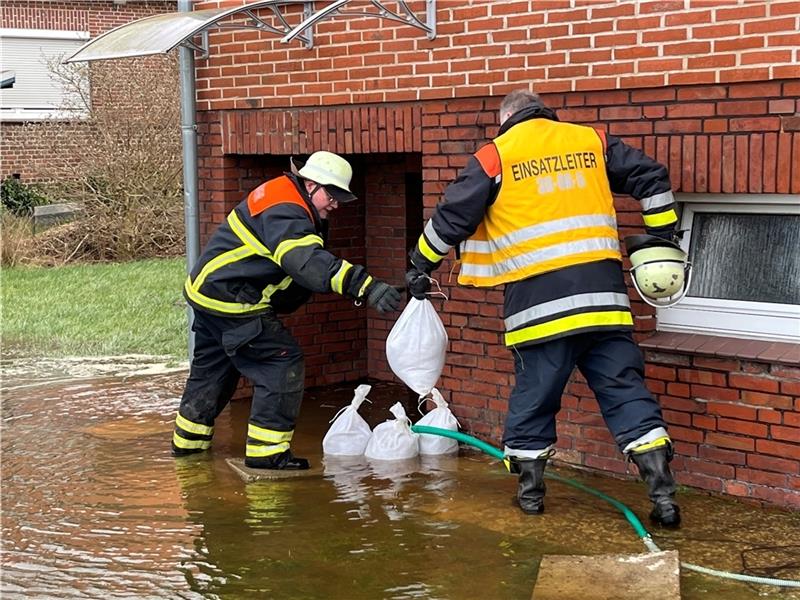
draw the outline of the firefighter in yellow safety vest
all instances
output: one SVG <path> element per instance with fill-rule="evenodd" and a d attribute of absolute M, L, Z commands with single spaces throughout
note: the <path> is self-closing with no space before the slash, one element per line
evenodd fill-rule
<path fill-rule="evenodd" d="M 253 468 L 282 469 L 308 469 L 308 460 L 294 456 L 290 447 L 304 389 L 304 359 L 300 347 L 277 316 L 298 309 L 315 292 L 332 292 L 367 303 L 381 312 L 396 311 L 401 294 L 388 284 L 371 277 L 363 266 L 353 264 L 326 251 L 327 216 L 341 204 L 357 199 L 350 190 L 352 168 L 344 158 L 329 152 L 317 151 L 302 166 L 259 186 L 232 210 L 212 236 L 186 281 L 183 293 L 193 309 L 195 344 L 190 373 L 177 414 L 171 449 L 176 456 L 201 452 L 211 447 L 215 419 L 229 401 L 242 374 L 253 383 L 254 392 L 247 433 L 245 464 Z"/>
<path fill-rule="evenodd" d="M 633 322 L 624 278 L 612 193 L 629 194 L 641 202 L 646 233 L 672 239 L 677 219 L 667 168 L 617 138 L 590 127 L 564 122 L 533 93 L 521 89 L 508 95 L 501 104 L 499 135 L 479 149 L 448 188 L 410 255 L 412 265 L 405 279 L 412 295 L 423 299 L 430 288 L 430 274 L 455 246 L 460 246 L 459 284 L 481 287 L 504 285 L 505 344 L 515 350 L 515 385 L 510 396 L 503 442 L 511 470 L 519 474 L 518 503 L 523 511 L 532 515 L 544 511 L 544 467 L 557 442 L 555 420 L 562 394 L 573 368 L 577 366 L 594 392 L 606 422 L 620 449 L 637 464 L 654 505 L 651 519 L 665 526 L 678 526 L 681 514 L 674 500 L 675 484 L 668 466 L 673 450 L 658 404 L 644 386 L 642 354 L 632 338 Z"/>

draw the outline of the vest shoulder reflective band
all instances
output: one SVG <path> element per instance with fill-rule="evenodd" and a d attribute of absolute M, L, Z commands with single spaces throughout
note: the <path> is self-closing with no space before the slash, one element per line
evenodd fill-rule
<path fill-rule="evenodd" d="M 461 252 L 462 264 L 458 280 L 462 285 L 491 286 L 519 280 L 568 266 L 606 259 L 621 260 L 613 201 L 605 169 L 603 141 L 596 131 L 589 127 L 541 119 L 533 119 L 516 125 L 476 154 L 482 165 L 499 165 L 501 186 L 497 197 L 474 234 L 463 243 Z M 497 158 L 489 156 L 492 147 L 496 150 Z"/>
<path fill-rule="evenodd" d="M 297 189 L 295 185 L 290 178 L 286 176 L 283 176 L 270 180 L 250 192 L 247 199 L 247 204 L 250 216 L 255 216 L 278 204 L 287 203 L 297 204 L 304 209 L 313 223 L 314 219 L 310 208 Z"/>

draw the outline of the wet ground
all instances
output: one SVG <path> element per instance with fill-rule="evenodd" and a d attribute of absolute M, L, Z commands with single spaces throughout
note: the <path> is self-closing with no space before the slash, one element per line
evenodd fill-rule
<path fill-rule="evenodd" d="M 638 554 L 645 550 L 626 520 L 612 506 L 562 483 L 549 481 L 545 515 L 526 518 L 511 504 L 516 482 L 489 457 L 464 449 L 458 457 L 416 460 L 398 466 L 328 461 L 321 476 L 294 480 L 245 483 L 224 461 L 243 454 L 248 405 L 236 402 L 219 417 L 212 453 L 175 460 L 169 453 L 169 442 L 185 372 L 164 373 L 153 367 L 135 376 L 135 365 L 97 371 L 83 360 L 68 366 L 18 360 L 4 365 L 2 404 L 2 598 L 152 598 L 397 599 L 530 598 L 543 554 Z M 679 549 L 681 561 L 756 575 L 800 579 L 800 513 L 766 509 L 684 490 L 679 495 L 686 522 L 679 532 L 652 530 L 661 549 Z M 354 385 L 308 392 L 293 445 L 295 452 L 321 464 L 321 440 L 330 418 L 351 398 Z M 684 599 L 800 599 L 800 592 L 720 580 L 683 570 L 680 588 Z M 558 468 L 559 472 L 623 501 L 644 521 L 649 507 L 642 485 Z M 389 417 L 387 406 L 408 396 L 401 387 L 378 383 L 361 411 L 373 426 Z"/>

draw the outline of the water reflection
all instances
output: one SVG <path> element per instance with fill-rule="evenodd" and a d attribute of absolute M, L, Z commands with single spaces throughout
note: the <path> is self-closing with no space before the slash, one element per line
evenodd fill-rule
<path fill-rule="evenodd" d="M 322 459 L 320 443 L 330 416 L 352 395 L 352 389 L 316 391 L 318 404 L 306 402 L 298 425 L 297 450 L 325 468 L 323 476 L 294 480 L 245 483 L 225 464 L 225 458 L 242 456 L 247 405 L 235 404 L 218 419 L 213 452 L 174 460 L 169 454 L 170 434 L 184 376 L 167 374 L 147 377 L 57 382 L 18 388 L 7 381 L 2 400 L 2 598 L 254 598 L 321 599 L 530 597 L 542 553 L 583 554 L 641 551 L 641 545 L 615 510 L 561 484 L 550 485 L 548 513 L 537 519 L 523 517 L 511 502 L 516 482 L 492 461 L 475 453 L 432 457 L 423 455 L 409 462 Z M 798 513 L 766 511 L 701 495 L 683 494 L 688 526 L 678 533 L 655 532 L 661 546 L 680 549 L 684 560 L 732 570 L 750 569 L 785 577 L 800 577 L 797 556 Z M 763 590 L 684 575 L 684 598 L 756 599 Z M 645 513 L 649 506 L 638 484 L 569 473 Z M 397 387 L 371 394 L 373 400 L 397 401 Z M 385 418 L 385 407 L 376 402 L 372 424 Z M 799 596 L 781 592 L 781 600 Z"/>
<path fill-rule="evenodd" d="M 370 491 L 369 486 L 364 480 L 369 474 L 368 464 L 364 457 L 325 456 L 323 460 L 324 470 L 324 475 L 334 486 L 336 493 L 333 503 L 345 503 L 353 506 L 346 508 L 345 517 L 350 521 L 369 521 L 373 518 L 368 500 Z"/>
<path fill-rule="evenodd" d="M 184 546 L 194 538 L 194 531 L 188 526 L 169 462 L 158 461 L 154 436 L 165 428 L 151 410 L 142 410 L 139 401 L 152 401 L 151 406 L 165 405 L 163 395 L 145 391 L 135 393 L 118 382 L 102 386 L 90 383 L 62 388 L 51 385 L 39 386 L 36 394 L 21 392 L 3 394 L 3 597 L 107 597 L 126 590 L 128 595 L 159 597 L 170 595 L 182 578 L 173 568 L 160 572 L 162 566 L 176 561 L 185 553 Z"/>

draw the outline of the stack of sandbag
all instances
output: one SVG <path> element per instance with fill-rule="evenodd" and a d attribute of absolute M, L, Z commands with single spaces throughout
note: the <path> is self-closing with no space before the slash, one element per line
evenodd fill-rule
<path fill-rule="evenodd" d="M 323 451 L 326 455 L 335 456 L 358 456 L 363 455 L 372 433 L 369 426 L 357 411 L 364 400 L 368 401 L 367 396 L 371 389 L 370 385 L 362 384 L 357 387 L 351 403 L 340 410 L 334 418 L 331 426 L 323 439 Z"/>
<path fill-rule="evenodd" d="M 420 399 L 420 405 L 428 399 L 434 402 L 435 408 L 423 416 L 416 424 L 454 431 L 458 431 L 459 425 L 457 420 L 450 410 L 447 403 L 438 389 L 432 388 L 430 398 L 424 398 Z M 458 451 L 458 440 L 437 435 L 425 434 L 419 434 L 419 452 L 423 455 L 435 455 L 452 453 Z"/>
<path fill-rule="evenodd" d="M 418 436 L 410 430 L 411 423 L 399 401 L 389 409 L 395 418 L 386 421 L 376 426 L 370 437 L 365 450 L 365 456 L 370 459 L 385 460 L 403 460 L 415 457 L 419 454 Z"/>

